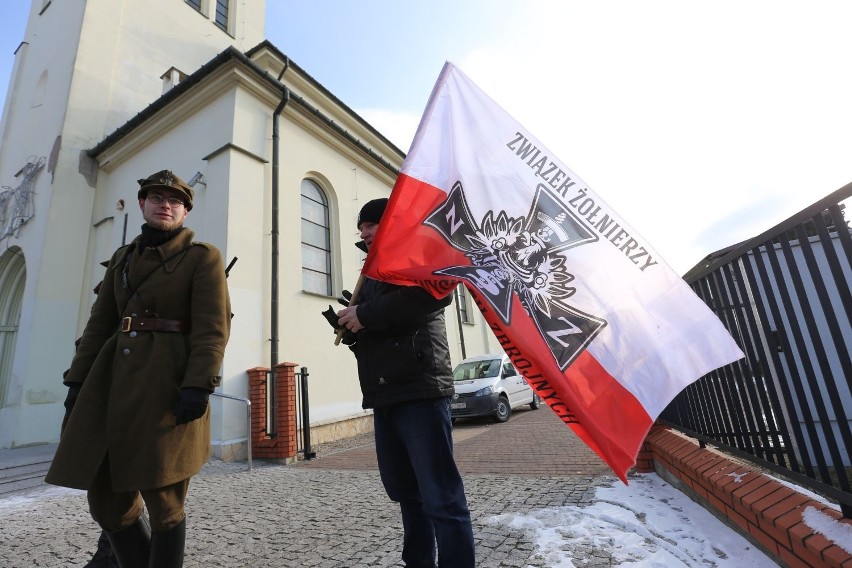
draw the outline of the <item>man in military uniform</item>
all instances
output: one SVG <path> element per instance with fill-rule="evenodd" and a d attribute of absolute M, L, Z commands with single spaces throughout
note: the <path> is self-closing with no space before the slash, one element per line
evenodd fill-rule
<path fill-rule="evenodd" d="M 182 566 L 186 528 L 184 505 L 190 479 L 210 457 L 210 445 L 208 395 L 222 382 L 219 373 L 230 331 L 230 305 L 221 253 L 210 244 L 193 241 L 194 232 L 182 225 L 193 205 L 194 189 L 167 169 L 139 181 L 138 200 L 145 223 L 139 236 L 113 254 L 84 332 L 64 382 L 69 388 L 66 404 L 68 415 L 57 452 L 45 480 L 49 483 L 86 490 L 92 517 L 106 532 L 121 567 L 166 568 Z M 142 514 L 147 507 L 150 530 Z"/>

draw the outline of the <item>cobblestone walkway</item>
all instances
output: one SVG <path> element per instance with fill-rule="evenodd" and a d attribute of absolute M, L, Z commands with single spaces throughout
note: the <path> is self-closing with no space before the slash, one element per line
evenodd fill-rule
<path fill-rule="evenodd" d="M 188 503 L 187 567 L 367 567 L 400 566 L 402 528 L 397 505 L 386 498 L 376 468 L 371 434 L 317 448 L 317 459 L 288 466 L 255 461 L 254 470 L 246 471 L 246 464 L 211 461 L 191 483 Z M 456 424 L 456 452 L 472 514 L 479 567 L 545 567 L 544 562 L 536 553 L 531 534 L 496 521 L 496 515 L 521 514 L 546 507 L 591 504 L 596 485 L 613 482 L 609 469 L 569 431 L 546 407 L 536 411 L 518 410 L 505 425 L 480 420 Z M 83 566 L 93 551 L 99 531 L 87 513 L 85 493 L 47 486 L 0 499 L 0 566 L 10 568 Z M 604 550 L 574 550 L 572 554 L 586 566 L 611 566 Z"/>

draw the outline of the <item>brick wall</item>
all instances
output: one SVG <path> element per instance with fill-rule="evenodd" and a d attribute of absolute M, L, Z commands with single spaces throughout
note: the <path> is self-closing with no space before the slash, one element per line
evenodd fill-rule
<path fill-rule="evenodd" d="M 852 555 L 814 531 L 803 520 L 803 513 L 810 507 L 851 527 L 852 520 L 841 518 L 840 512 L 764 474 L 753 466 L 735 461 L 720 452 L 699 446 L 696 441 L 670 429 L 655 426 L 647 438 L 638 456 L 636 470 L 642 472 L 655 472 L 701 504 L 769 555 L 781 565 L 795 568 L 852 567 Z"/>
<path fill-rule="evenodd" d="M 251 402 L 251 415 L 252 425 L 251 440 L 253 457 L 261 459 L 272 459 L 295 463 L 297 455 L 296 408 L 295 363 L 283 362 L 271 369 L 275 376 L 276 404 L 277 409 L 275 419 L 276 431 L 273 436 L 267 430 L 267 378 L 268 368 L 257 367 L 247 371 L 249 378 L 249 398 Z"/>

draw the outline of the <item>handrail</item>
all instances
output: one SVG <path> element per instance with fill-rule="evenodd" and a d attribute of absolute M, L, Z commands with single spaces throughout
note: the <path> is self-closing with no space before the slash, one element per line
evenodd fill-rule
<path fill-rule="evenodd" d="M 211 392 L 212 395 L 220 397 L 243 402 L 246 404 L 247 414 L 247 454 L 248 470 L 252 471 L 252 446 L 251 433 L 252 435 L 251 426 L 251 401 L 247 398 L 239 397 L 217 392 Z"/>

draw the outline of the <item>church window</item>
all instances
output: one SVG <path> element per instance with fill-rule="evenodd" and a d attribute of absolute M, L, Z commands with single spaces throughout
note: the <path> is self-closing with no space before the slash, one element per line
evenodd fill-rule
<path fill-rule="evenodd" d="M 229 13 L 229 0 L 216 0 L 215 24 L 228 33 Z"/>
<path fill-rule="evenodd" d="M 332 295 L 331 256 L 331 247 L 328 198 L 316 182 L 304 178 L 301 183 L 301 243 L 302 265 L 302 283 L 304 291 L 325 295 Z"/>

